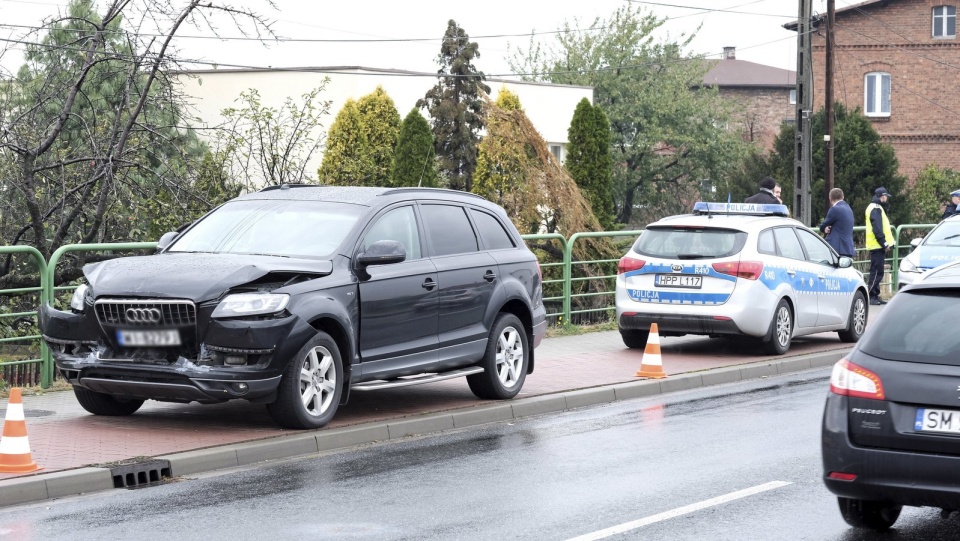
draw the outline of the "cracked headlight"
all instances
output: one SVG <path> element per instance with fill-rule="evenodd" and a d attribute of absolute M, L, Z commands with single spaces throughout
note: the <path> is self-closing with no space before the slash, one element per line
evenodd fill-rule
<path fill-rule="evenodd" d="M 214 318 L 242 317 L 247 316 L 271 314 L 279 312 L 285 309 L 289 300 L 289 295 L 285 294 L 250 293 L 242 293 L 229 295 L 221 301 L 212 314 Z"/>
<path fill-rule="evenodd" d="M 82 284 L 74 290 L 70 303 L 70 307 L 77 312 L 82 312 L 84 308 L 84 302 L 86 297 L 90 291 L 90 287 L 86 284 Z"/>

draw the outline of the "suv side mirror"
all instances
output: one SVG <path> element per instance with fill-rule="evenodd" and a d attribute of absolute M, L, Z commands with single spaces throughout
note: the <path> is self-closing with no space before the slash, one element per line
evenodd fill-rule
<path fill-rule="evenodd" d="M 849 257 L 843 256 L 842 255 L 839 259 L 838 267 L 841 268 L 848 268 L 852 266 L 853 264 L 853 259 Z"/>
<path fill-rule="evenodd" d="M 358 264 L 363 267 L 371 265 L 378 265 L 398 263 L 404 261 L 406 257 L 405 249 L 400 242 L 392 240 L 381 240 L 374 243 L 368 247 L 367 251 L 359 255 L 357 259 Z"/>
<path fill-rule="evenodd" d="M 162 235 L 158 241 L 156 249 L 158 253 L 162 251 L 172 244 L 173 241 L 181 234 L 175 231 L 170 231 Z"/>

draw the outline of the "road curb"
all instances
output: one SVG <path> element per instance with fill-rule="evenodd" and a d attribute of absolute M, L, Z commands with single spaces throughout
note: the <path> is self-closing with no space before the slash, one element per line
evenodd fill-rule
<path fill-rule="evenodd" d="M 181 477 L 275 460 L 311 455 L 322 452 L 488 424 L 516 420 L 532 416 L 722 384 L 732 383 L 829 366 L 837 362 L 849 350 L 833 350 L 774 360 L 768 360 L 675 375 L 659 380 L 646 379 L 518 399 L 493 405 L 485 404 L 477 406 L 307 433 L 292 434 L 252 441 L 158 456 L 152 458 L 169 461 L 171 476 Z M 110 468 L 84 467 L 0 481 L 0 507 L 17 505 L 111 489 L 114 483 Z"/>

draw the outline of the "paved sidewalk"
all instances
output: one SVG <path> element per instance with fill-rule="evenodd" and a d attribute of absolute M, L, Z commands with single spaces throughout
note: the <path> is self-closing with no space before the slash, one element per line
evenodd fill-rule
<path fill-rule="evenodd" d="M 81 409 L 71 391 L 24 397 L 24 407 L 32 458 L 43 470 L 28 475 L 0 474 L 0 507 L 119 486 L 109 467 L 153 457 L 172 461 L 164 475 L 181 476 L 260 461 L 304 454 L 538 414 L 619 400 L 830 365 L 852 346 L 839 341 L 835 332 L 795 339 L 788 354 L 782 357 L 758 356 L 756 343 L 698 337 L 661 338 L 663 365 L 669 377 L 661 380 L 643 380 L 634 376 L 640 365 L 643 351 L 626 349 L 616 331 L 547 338 L 536 351 L 535 372 L 529 375 L 519 396 L 511 401 L 482 401 L 475 398 L 462 378 L 404 388 L 352 393 L 348 405 L 341 407 L 331 425 L 315 432 L 280 429 L 267 416 L 264 406 L 238 401 L 215 405 L 157 403 L 149 400 L 136 414 L 126 417 L 93 416 Z"/>

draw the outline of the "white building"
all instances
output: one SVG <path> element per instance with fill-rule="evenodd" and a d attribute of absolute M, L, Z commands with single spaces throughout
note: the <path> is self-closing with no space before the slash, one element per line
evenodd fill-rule
<path fill-rule="evenodd" d="M 330 116 L 322 122 L 324 134 L 348 98 L 356 99 L 373 92 L 379 84 L 393 100 L 402 119 L 437 81 L 437 74 L 388 69 L 377 69 L 357 66 L 329 67 L 268 69 L 220 69 L 184 71 L 178 73 L 178 79 L 189 102 L 205 127 L 215 127 L 224 122 L 220 112 L 225 108 L 240 106 L 236 101 L 244 90 L 255 89 L 259 92 L 263 106 L 280 109 L 288 97 L 296 99 L 320 86 L 327 76 L 330 80 L 318 97 L 319 101 L 331 101 Z M 486 79 L 491 91 L 491 97 L 495 100 L 503 87 L 518 96 L 528 117 L 547 143 L 552 153 L 562 161 L 564 157 L 568 129 L 577 104 L 584 98 L 593 103 L 592 87 Z M 322 150 L 314 154 L 306 169 L 314 176 L 322 158 Z M 429 119 L 427 111 L 421 110 L 422 114 Z"/>

